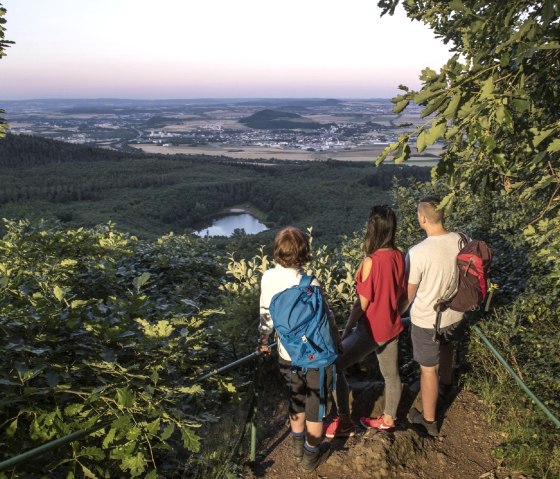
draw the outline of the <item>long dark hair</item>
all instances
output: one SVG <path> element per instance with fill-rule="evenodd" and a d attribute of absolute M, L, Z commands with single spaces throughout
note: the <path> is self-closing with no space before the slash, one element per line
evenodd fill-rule
<path fill-rule="evenodd" d="M 395 249 L 396 220 L 396 216 L 393 210 L 387 205 L 377 205 L 372 208 L 368 219 L 364 241 L 364 246 L 365 254 L 369 255 L 381 248 L 388 248 Z"/>

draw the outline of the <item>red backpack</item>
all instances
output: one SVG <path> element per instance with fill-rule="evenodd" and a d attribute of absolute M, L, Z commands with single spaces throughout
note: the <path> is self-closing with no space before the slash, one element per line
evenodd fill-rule
<path fill-rule="evenodd" d="M 492 259 L 492 251 L 484 241 L 469 239 L 466 235 L 459 233 L 461 237 L 459 245 L 460 249 L 456 259 L 457 265 L 458 281 L 452 293 L 438 300 L 434 306 L 437 313 L 435 328 L 437 337 L 439 333 L 442 312 L 448 309 L 460 312 L 475 311 L 487 298 L 486 310 L 488 309 L 490 297 L 488 294 L 489 272 Z"/>

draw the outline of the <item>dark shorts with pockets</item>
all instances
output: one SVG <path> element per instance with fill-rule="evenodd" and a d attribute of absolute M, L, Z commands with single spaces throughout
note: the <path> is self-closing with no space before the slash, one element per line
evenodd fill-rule
<path fill-rule="evenodd" d="M 434 334 L 435 332 L 433 328 L 422 328 L 412 324 L 411 336 L 413 348 L 413 357 L 421 366 L 432 367 L 439 364 L 440 346 L 451 342 L 457 335 L 460 330 L 459 326 L 465 322 L 462 320 L 440 329 L 440 343 L 434 341 Z"/>
<path fill-rule="evenodd" d="M 279 357 L 279 363 L 280 371 L 288 387 L 289 399 L 289 410 L 290 414 L 297 414 L 305 411 L 306 421 L 315 422 L 321 422 L 323 418 L 319 417 L 320 407 L 320 369 L 310 368 L 305 372 L 299 368 L 292 367 L 290 362 Z M 332 373 L 333 367 L 332 365 L 325 368 L 325 380 L 324 389 L 325 411 L 327 410 L 327 406 L 326 402 L 329 397 L 332 390 Z"/>

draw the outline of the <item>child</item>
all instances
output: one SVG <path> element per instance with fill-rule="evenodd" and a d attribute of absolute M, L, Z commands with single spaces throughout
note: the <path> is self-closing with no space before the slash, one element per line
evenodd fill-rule
<path fill-rule="evenodd" d="M 328 443 L 322 443 L 323 419 L 320 413 L 320 394 L 321 386 L 319 369 L 315 368 L 304 369 L 292 366 L 290 356 L 279 340 L 278 345 L 280 370 L 287 383 L 289 391 L 289 411 L 295 460 L 305 472 L 313 471 L 328 458 L 330 451 Z M 309 240 L 298 228 L 288 227 L 281 230 L 277 235 L 274 242 L 274 259 L 277 266 L 264 272 L 261 282 L 259 341 L 259 352 L 269 353 L 268 338 L 274 328 L 269 310 L 271 301 L 274 295 L 300 283 L 301 278 L 306 275 L 302 268 L 311 258 Z M 332 365 L 326 367 L 323 386 L 324 396 L 328 397 L 332 388 Z M 323 297 L 335 344 L 340 344 L 340 339 L 333 315 Z M 312 286 L 319 286 L 317 280 L 313 279 Z"/>
<path fill-rule="evenodd" d="M 364 244 L 365 256 L 356 274 L 357 291 L 358 297 L 355 302 L 342 336 L 342 346 L 343 352 L 336 361 L 336 400 L 338 415 L 325 428 L 325 434 L 328 438 L 353 436 L 356 428 L 350 418 L 349 393 L 348 386 L 344 373 L 344 369 L 363 360 L 366 356 L 375 351 L 379 362 L 380 369 L 385 381 L 385 405 L 384 414 L 375 418 L 364 417 L 359 420 L 364 427 L 390 431 L 394 429 L 397 408 L 401 394 L 401 384 L 398 366 L 398 337 L 403 328 L 398 306 L 399 301 L 405 292 L 406 284 L 404 255 L 395 248 L 396 217 L 394 212 L 389 206 L 373 206 L 368 220 Z"/>

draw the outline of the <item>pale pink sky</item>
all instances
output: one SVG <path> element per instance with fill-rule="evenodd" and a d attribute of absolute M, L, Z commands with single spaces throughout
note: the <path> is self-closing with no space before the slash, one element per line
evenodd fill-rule
<path fill-rule="evenodd" d="M 400 83 L 418 88 L 420 70 L 427 66 L 438 69 L 450 55 L 448 49 L 422 24 L 408 20 L 401 10 L 393 17 L 380 18 L 376 0 L 163 0 L 156 1 L 139 0 L 0 0 L 7 11 L 7 38 L 16 42 L 0 62 L 0 98 L 4 100 L 38 98 L 117 98 L 302 97 L 366 98 L 394 96 Z"/>

